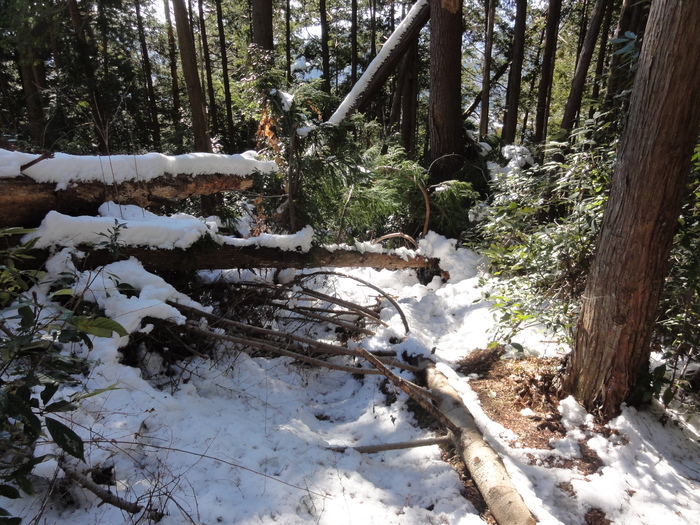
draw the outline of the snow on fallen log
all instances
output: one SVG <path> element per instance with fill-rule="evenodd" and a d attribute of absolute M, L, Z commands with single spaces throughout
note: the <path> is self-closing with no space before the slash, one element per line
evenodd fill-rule
<path fill-rule="evenodd" d="M 42 156 L 0 149 L 0 227 L 37 225 L 49 210 L 54 210 L 73 215 L 94 214 L 102 203 L 112 200 L 126 204 L 135 204 L 143 207 L 181 200 L 196 195 L 209 195 L 222 192 L 247 190 L 252 186 L 255 173 L 277 171 L 276 163 L 257 160 L 254 152 L 232 155 L 201 153 L 173 156 L 151 153 L 144 155 L 79 156 L 58 153 L 53 156 Z"/>
<path fill-rule="evenodd" d="M 473 417 L 464 404 L 459 394 L 449 383 L 448 379 L 437 369 L 432 361 L 424 360 L 427 385 L 438 398 L 437 407 L 459 430 L 455 433 L 455 443 L 461 454 L 462 458 L 491 512 L 499 525 L 533 525 L 537 522 L 515 487 L 500 457 L 484 439 Z"/>
<path fill-rule="evenodd" d="M 328 123 L 337 125 L 343 121 L 355 110 L 362 106 L 362 100 L 381 86 L 389 72 L 393 69 L 412 39 L 418 34 L 429 18 L 430 10 L 430 4 L 428 0 L 417 0 L 403 20 L 384 44 L 365 72 L 360 77 L 333 115 L 328 119 Z"/>

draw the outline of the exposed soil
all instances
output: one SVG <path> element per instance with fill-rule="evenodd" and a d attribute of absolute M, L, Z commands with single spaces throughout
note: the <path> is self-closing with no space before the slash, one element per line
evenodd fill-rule
<path fill-rule="evenodd" d="M 478 396 L 483 410 L 490 419 L 501 424 L 518 436 L 518 447 L 551 451 L 553 442 L 564 437 L 567 432 L 561 422 L 561 415 L 558 410 L 559 402 L 555 381 L 562 363 L 560 359 L 551 358 L 547 359 L 527 357 L 520 359 L 502 359 L 504 352 L 502 346 L 490 349 L 474 351 L 459 363 L 458 372 L 464 375 L 478 374 L 478 378 L 471 379 L 469 384 Z M 553 455 L 544 459 L 538 455 L 538 464 L 548 467 L 576 469 L 585 476 L 596 472 L 603 464 L 600 458 L 584 441 L 579 441 L 581 457 L 572 460 Z M 590 509 L 584 517 L 585 525 L 606 525 L 610 523 L 601 509 Z M 568 483 L 558 488 L 575 498 L 574 489 Z M 469 476 L 467 472 L 462 478 L 468 495 Z M 484 519 L 489 520 L 483 511 L 479 509 Z M 602 428 L 594 430 L 605 432 Z"/>

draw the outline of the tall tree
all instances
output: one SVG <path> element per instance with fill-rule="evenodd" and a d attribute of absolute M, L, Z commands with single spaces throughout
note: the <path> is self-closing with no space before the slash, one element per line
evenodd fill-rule
<path fill-rule="evenodd" d="M 274 50 L 273 29 L 273 4 L 272 0 L 252 0 L 252 43 L 264 50 L 269 51 Z"/>
<path fill-rule="evenodd" d="M 481 102 L 480 131 L 480 135 L 484 136 L 488 134 L 491 82 L 490 84 L 491 72 L 492 55 L 494 32 L 494 25 L 496 8 L 498 0 L 485 0 L 487 16 L 486 21 L 485 34 L 484 55 L 482 81 Z"/>
<path fill-rule="evenodd" d="M 609 35 L 614 11 L 616 3 L 614 0 L 608 3 L 602 26 L 600 37 L 600 41 L 596 63 L 594 83 L 591 95 L 591 98 L 599 108 L 604 104 L 599 100 L 601 95 L 601 85 L 603 81 L 603 73 L 606 59 L 608 56 L 608 49 Z M 596 108 L 592 105 L 589 111 L 589 117 L 593 117 Z"/>
<path fill-rule="evenodd" d="M 321 29 L 321 42 L 322 64 L 322 76 L 323 82 L 322 87 L 325 92 L 330 94 L 331 87 L 330 70 L 329 30 L 329 26 L 326 0 L 319 0 L 320 23 Z"/>
<path fill-rule="evenodd" d="M 149 121 L 152 133 L 153 147 L 157 150 L 161 150 L 160 137 L 160 126 L 158 116 L 157 103 L 153 83 L 151 63 L 149 56 L 145 33 L 144 23 L 141 11 L 141 0 L 135 0 L 135 7 L 137 19 L 137 26 L 142 57 L 143 69 L 147 90 L 147 94 L 149 109 Z"/>
<path fill-rule="evenodd" d="M 518 120 L 518 110 L 521 88 L 521 80 L 525 46 L 525 34 L 527 18 L 527 0 L 516 0 L 516 13 L 512 51 L 512 57 L 509 74 L 506 101 L 506 109 L 503 126 L 502 135 L 502 140 L 508 144 L 513 143 L 515 139 Z"/>
<path fill-rule="evenodd" d="M 630 103 L 629 118 L 620 144 L 609 200 L 605 211 L 596 254 L 589 276 L 578 323 L 574 347 L 563 376 L 562 386 L 590 411 L 597 411 L 606 421 L 619 413 L 621 402 L 634 401 L 640 373 L 648 373 L 652 329 L 690 165 L 690 160 L 700 129 L 700 35 L 700 2 L 684 0 L 655 0 L 652 4 Z"/>
<path fill-rule="evenodd" d="M 208 113 L 210 124 L 210 129 L 213 134 L 218 134 L 218 128 L 217 107 L 214 88 L 212 66 L 207 32 L 206 27 L 206 21 L 204 9 L 204 4 L 203 0 L 198 0 L 198 11 L 202 54 L 206 81 L 206 87 L 209 100 Z"/>
<path fill-rule="evenodd" d="M 197 63 L 194 40 L 190 25 L 187 9 L 183 0 L 172 0 L 181 58 L 182 68 L 190 104 L 192 120 L 192 130 L 195 150 L 201 152 L 212 152 L 212 146 L 207 124 L 206 107 L 197 69 Z"/>
<path fill-rule="evenodd" d="M 461 113 L 461 56 L 462 28 L 462 0 L 430 0 L 431 33 L 430 44 L 430 78 L 429 113 L 430 157 L 434 167 L 430 177 L 437 181 L 447 180 L 453 177 L 455 172 L 463 164 L 454 157 L 464 152 Z"/>
<path fill-rule="evenodd" d="M 351 86 L 354 85 L 357 80 L 358 60 L 358 6 L 357 0 L 351 0 L 351 78 Z"/>
<path fill-rule="evenodd" d="M 225 140 L 226 150 L 229 153 L 233 153 L 234 143 L 234 129 L 231 91 L 228 64 L 228 57 L 222 5 L 221 0 L 215 0 L 216 8 L 219 48 L 222 64 L 221 69 L 224 87 L 225 104 L 226 112 L 226 125 L 227 131 Z"/>
<path fill-rule="evenodd" d="M 93 122 L 100 153 L 109 154 L 107 121 L 108 117 L 105 113 L 102 94 L 99 89 L 96 74 L 96 67 L 91 57 L 99 55 L 93 42 L 88 39 L 87 34 L 88 26 L 85 21 L 76 0 L 67 0 L 69 16 L 76 38 L 76 46 L 78 58 L 78 66 L 82 71 L 87 91 L 88 103 L 91 109 Z"/>
<path fill-rule="evenodd" d="M 166 26 L 168 41 L 168 60 L 170 71 L 172 102 L 172 109 L 171 113 L 173 122 L 176 150 L 179 153 L 182 149 L 182 136 L 179 132 L 180 124 L 180 114 L 181 106 L 179 80 L 179 76 L 177 64 L 177 49 L 169 5 L 169 0 L 164 0 L 164 10 L 166 21 Z"/>
<path fill-rule="evenodd" d="M 614 0 L 596 0 L 594 5 L 589 24 L 578 59 L 575 73 L 572 81 L 571 88 L 564 111 L 564 115 L 562 119 L 561 128 L 569 133 L 574 127 L 582 102 L 588 71 L 590 65 L 606 10 L 607 3 Z"/>
<path fill-rule="evenodd" d="M 537 104 L 533 139 L 535 143 L 540 143 L 544 141 L 546 137 L 554 69 L 558 36 L 559 21 L 561 16 L 561 12 L 562 0 L 550 0 L 547 15 L 547 19 L 545 31 L 545 45 L 541 67 L 541 78 L 538 89 Z"/>

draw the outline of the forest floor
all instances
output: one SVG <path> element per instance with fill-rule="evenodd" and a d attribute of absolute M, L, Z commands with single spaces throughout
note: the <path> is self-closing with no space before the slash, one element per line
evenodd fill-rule
<path fill-rule="evenodd" d="M 451 452 L 436 445 L 364 455 L 352 447 L 411 441 L 434 436 L 436 430 L 424 427 L 404 392 L 392 388 L 383 376 L 354 374 L 301 364 L 288 357 L 274 358 L 262 352 L 247 354 L 232 344 L 217 344 L 209 355 L 172 360 L 185 319 L 172 303 L 205 309 L 198 299 L 144 269 L 136 259 L 115 262 L 93 272 L 76 269 L 69 249 L 57 253 L 47 264 L 47 277 L 32 292 L 48 303 L 52 283 L 67 272 L 75 276 L 72 292 L 94 303 L 129 332 L 132 338 L 95 338 L 92 351 L 78 345 L 71 354 L 89 361 L 91 368 L 80 384 L 62 389 L 62 396 L 98 392 L 83 399 L 78 410 L 60 416 L 84 439 L 86 464 L 72 461 L 72 468 L 93 473 L 108 470 L 114 474 L 108 489 L 146 509 L 134 516 L 105 503 L 83 486 L 68 483 L 55 458 L 34 467 L 36 493 L 9 502 L 5 508 L 35 524 L 113 525 L 153 522 L 157 516 L 161 525 L 266 524 L 393 525 L 476 525 L 491 520 L 466 472 Z M 506 347 L 484 350 L 494 338 L 494 312 L 483 287 L 482 258 L 471 250 L 457 249 L 454 242 L 432 233 L 420 242 L 421 254 L 438 258 L 449 279 L 436 276 L 427 284 L 413 271 L 355 269 L 346 271 L 384 291 L 395 303 L 343 275 L 310 275 L 303 286 L 361 304 L 378 306 L 380 318 L 371 325 L 373 334 L 345 340 L 349 348 L 431 358 L 459 395 L 487 441 L 500 456 L 521 497 L 541 524 L 694 525 L 700 521 L 700 448 L 695 437 L 651 411 L 624 407 L 621 415 L 602 428 L 573 398 L 557 399 L 551 382 L 567 349 L 534 327 L 517 334 L 522 353 Z M 224 270 L 198 273 L 196 287 L 220 288 L 250 316 L 256 313 L 256 296 L 244 295 L 229 286 L 253 277 L 276 289 L 274 271 Z M 280 314 L 267 320 L 268 326 L 295 328 L 311 339 L 338 343 L 338 331 Z M 130 234 L 143 242 L 153 238 L 156 219 L 138 216 L 139 221 L 127 220 Z M 61 454 L 55 443 L 45 439 L 37 445 L 36 454 Z M 332 357 L 332 363 L 362 367 L 360 360 Z M 76 231 L 65 226 L 54 235 L 69 238 Z M 43 226 L 41 238 L 51 242 L 52 230 Z M 84 217 L 84 228 L 94 230 L 91 218 Z M 416 380 L 411 371 L 398 372 L 407 379 Z"/>

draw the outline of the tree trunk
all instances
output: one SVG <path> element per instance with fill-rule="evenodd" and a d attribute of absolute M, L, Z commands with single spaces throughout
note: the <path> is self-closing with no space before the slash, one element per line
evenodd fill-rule
<path fill-rule="evenodd" d="M 148 52 L 148 48 L 146 40 L 142 14 L 141 13 L 141 0 L 135 0 L 135 6 L 137 21 L 137 26 L 141 50 L 144 75 L 146 84 L 149 110 L 149 118 L 152 135 L 153 146 L 156 151 L 161 151 L 160 134 L 160 127 L 159 123 L 156 98 L 153 85 L 151 64 Z"/>
<path fill-rule="evenodd" d="M 607 421 L 620 412 L 620 403 L 639 401 L 638 382 L 640 373 L 648 373 L 651 335 L 690 164 L 700 125 L 700 32 L 700 2 L 685 0 L 655 0 L 652 5 L 630 104 L 629 119 L 621 141 L 609 200 L 604 215 L 596 256 L 591 269 L 578 323 L 574 348 L 564 373 L 562 386 L 590 411 L 596 411 Z"/>
<path fill-rule="evenodd" d="M 568 133 L 573 129 L 581 106 L 587 75 L 605 13 L 607 5 L 611 0 L 596 0 L 591 17 L 589 26 L 585 36 L 582 49 L 578 59 L 576 69 L 562 119 L 561 128 Z"/>
<path fill-rule="evenodd" d="M 19 49 L 19 66 L 25 104 L 31 132 L 31 139 L 33 144 L 40 148 L 44 146 L 44 123 L 42 103 L 40 89 L 35 80 L 34 73 L 33 64 L 36 59 L 36 54 L 34 48 L 26 44 L 20 44 Z"/>
<path fill-rule="evenodd" d="M 357 0 L 352 0 L 351 3 L 351 88 L 357 82 L 358 63 L 358 44 L 357 40 L 358 18 L 358 5 Z"/>
<path fill-rule="evenodd" d="M 418 72 L 419 52 L 417 39 L 415 40 L 406 55 L 407 66 L 406 71 L 406 77 L 404 83 L 402 97 L 401 138 L 407 155 L 410 160 L 416 157 L 416 150 L 417 117 L 418 101 Z"/>
<path fill-rule="evenodd" d="M 389 76 L 405 53 L 417 39 L 420 32 L 430 17 L 430 0 L 417 0 L 405 18 L 386 42 L 382 48 L 336 111 L 327 121 L 337 124 L 349 117 L 355 110 L 362 111 L 368 106 L 374 96 L 384 84 Z"/>
<path fill-rule="evenodd" d="M 430 50 L 429 134 L 430 138 L 430 157 L 433 169 L 430 175 L 431 184 L 453 178 L 455 173 L 464 163 L 456 156 L 462 154 L 465 149 L 462 138 L 461 103 L 461 54 L 462 32 L 462 0 L 430 0 L 431 27 Z"/>
<path fill-rule="evenodd" d="M 274 50 L 273 31 L 273 4 L 272 0 L 252 0 L 252 43 L 264 50 L 269 51 Z"/>
<path fill-rule="evenodd" d="M 285 21 L 285 39 L 286 47 L 285 51 L 286 55 L 286 60 L 287 82 L 291 84 L 293 80 L 291 66 L 292 65 L 291 58 L 291 0 L 286 0 Z"/>
<path fill-rule="evenodd" d="M 322 87 L 323 91 L 329 94 L 331 89 L 330 76 L 331 76 L 330 69 L 329 33 L 329 28 L 326 4 L 326 0 L 319 0 L 321 35 L 322 67 L 322 72 L 323 82 Z"/>
<path fill-rule="evenodd" d="M 485 440 L 472 415 L 464 404 L 460 395 L 450 384 L 446 376 L 436 369 L 435 364 L 426 360 L 422 363 L 425 368 L 426 382 L 432 393 L 438 396 L 437 407 L 459 430 L 452 435 L 457 448 L 472 478 L 479 489 L 491 513 L 499 525 L 535 525 L 537 522 L 518 492 L 500 457 Z"/>
<path fill-rule="evenodd" d="M 173 5 L 183 72 L 190 104 L 192 119 L 192 132 L 194 136 L 195 150 L 201 152 L 212 152 L 212 146 L 207 125 L 206 109 L 202 90 L 198 75 L 195 48 L 187 11 L 183 0 L 173 0 Z"/>
<path fill-rule="evenodd" d="M 521 79 L 524 54 L 525 36 L 527 9 L 527 0 L 516 0 L 516 13 L 511 63 L 508 81 L 508 87 L 506 105 L 506 110 L 502 134 L 502 139 L 504 143 L 509 144 L 514 143 L 515 139 L 518 121 L 518 110 L 521 88 Z"/>
<path fill-rule="evenodd" d="M 545 47 L 542 60 L 541 71 L 541 79 L 538 90 L 537 105 L 533 140 L 536 143 L 542 143 L 546 138 L 550 103 L 557 44 L 559 22 L 561 14 L 561 10 L 562 0 L 550 0 L 545 31 Z"/>
<path fill-rule="evenodd" d="M 212 73 L 212 66 L 207 34 L 203 0 L 199 0 L 198 5 L 198 9 L 200 28 L 200 34 L 202 46 L 202 52 L 204 65 L 206 76 L 206 83 L 209 102 L 209 109 L 208 113 L 210 124 L 211 133 L 217 135 L 219 131 L 218 127 L 217 108 L 213 82 Z"/>
<path fill-rule="evenodd" d="M 626 105 L 617 99 L 626 90 L 631 87 L 634 75 L 633 61 L 621 54 L 613 54 L 611 60 L 610 73 L 605 100 L 605 106 L 607 110 L 619 108 L 616 114 L 611 114 L 609 120 L 614 122 L 626 109 Z M 645 25 L 650 0 L 624 0 L 615 34 L 616 39 L 623 38 L 628 31 L 636 34 L 637 38 L 641 38 L 642 34 L 638 31 Z M 615 51 L 623 47 L 625 43 L 619 43 L 614 47 Z"/>
<path fill-rule="evenodd" d="M 168 55 L 171 77 L 172 107 L 172 116 L 173 126 L 175 130 L 175 141 L 177 146 L 176 153 L 182 153 L 182 147 L 183 143 L 180 131 L 180 111 L 181 107 L 179 81 L 179 77 L 177 65 L 177 50 L 170 11 L 169 0 L 164 0 L 164 9 L 166 21 L 168 41 Z"/>
<path fill-rule="evenodd" d="M 129 181 L 117 184 L 107 184 L 95 181 L 77 183 L 57 192 L 55 183 L 38 183 L 28 177 L 0 178 L 0 228 L 17 226 L 32 227 L 39 225 L 49 211 L 54 210 L 70 215 L 95 215 L 100 205 L 107 201 L 114 201 L 123 204 L 133 204 L 143 207 L 166 204 L 171 206 L 176 205 L 177 201 L 194 196 L 207 196 L 222 192 L 241 191 L 249 190 L 253 185 L 253 175 L 202 175 L 195 177 L 189 175 L 167 174 L 148 181 Z"/>
<path fill-rule="evenodd" d="M 462 118 L 466 119 L 480 106 L 482 99 L 483 93 L 481 90 L 476 96 L 470 105 L 463 113 Z M 490 85 L 496 84 L 501 78 L 509 68 L 510 62 L 504 62 L 495 73 L 493 77 L 490 80 Z"/>
<path fill-rule="evenodd" d="M 186 272 L 213 269 L 254 268 L 317 268 L 366 267 L 388 269 L 426 268 L 438 271 L 439 260 L 422 256 L 408 257 L 383 253 L 363 253 L 352 250 L 338 250 L 330 251 L 323 247 L 313 247 L 308 252 L 288 251 L 254 245 L 240 247 L 228 245 L 195 245 L 187 249 L 160 250 L 147 248 L 121 247 L 119 253 L 124 258 L 135 257 L 149 271 Z M 80 262 L 81 268 L 94 268 L 114 262 L 114 255 L 107 250 L 91 250 Z M 46 261 L 47 256 L 38 254 L 31 260 L 27 260 L 25 268 L 41 264 Z"/>
<path fill-rule="evenodd" d="M 87 39 L 85 32 L 85 24 L 76 0 L 66 0 L 72 26 L 76 35 L 77 62 L 84 76 L 87 89 L 88 100 L 92 113 L 99 151 L 103 154 L 109 154 L 107 122 L 107 117 L 104 113 L 104 106 L 102 102 L 102 96 L 99 91 L 92 56 L 98 56 L 97 52 Z"/>
<path fill-rule="evenodd" d="M 605 61 L 608 56 L 608 46 L 610 29 L 612 21 L 612 17 L 616 2 L 611 0 L 608 3 L 601 31 L 598 55 L 596 63 L 594 84 L 590 99 L 594 102 L 589 111 L 589 118 L 593 117 L 597 108 L 601 108 L 604 104 L 604 100 L 599 100 L 601 97 L 601 84 L 603 81 L 603 73 L 605 66 Z"/>
<path fill-rule="evenodd" d="M 484 64 L 482 78 L 480 129 L 480 135 L 483 137 L 488 134 L 490 99 L 490 92 L 491 86 L 490 82 L 494 28 L 494 23 L 496 6 L 498 0 L 486 0 L 487 8 L 487 18 L 485 35 L 484 58 Z"/>
<path fill-rule="evenodd" d="M 227 48 L 223 20 L 221 0 L 215 0 L 217 17 L 218 38 L 222 64 L 222 73 L 224 88 L 226 115 L 226 153 L 230 154 L 234 152 L 235 145 L 231 90 L 228 68 Z"/>

